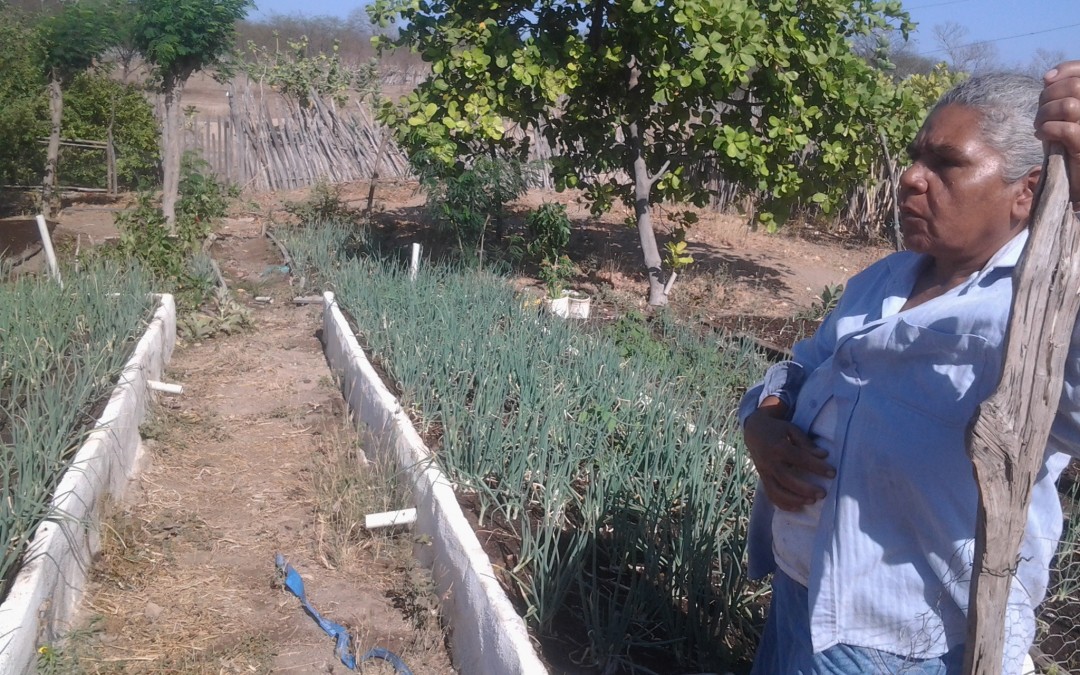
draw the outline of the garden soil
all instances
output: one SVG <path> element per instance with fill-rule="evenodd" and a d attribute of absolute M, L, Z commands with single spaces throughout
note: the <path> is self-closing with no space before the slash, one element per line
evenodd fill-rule
<path fill-rule="evenodd" d="M 400 653 L 417 674 L 453 673 L 425 576 L 408 562 L 413 542 L 408 533 L 372 537 L 359 530 L 332 544 L 327 529 L 335 507 L 323 504 L 316 488 L 318 467 L 348 421 L 318 341 L 321 305 L 294 306 L 291 299 L 302 292 L 281 268 L 281 254 L 263 234 L 267 225 L 289 219 L 280 206 L 306 197 L 306 191 L 245 197 L 221 226 L 211 252 L 223 270 L 236 301 L 251 314 L 251 330 L 199 340 L 181 339 L 165 378 L 185 386 L 181 397 L 161 397 L 144 429 L 149 461 L 128 501 L 115 506 L 104 536 L 104 553 L 94 569 L 78 627 L 57 654 L 76 673 L 344 673 L 333 653 L 333 643 L 275 581 L 274 555 L 281 552 L 304 578 L 311 603 L 325 616 L 347 626 L 359 640 L 361 651 L 376 645 Z M 750 229 L 736 216 L 702 212 L 688 235 L 695 264 L 675 285 L 671 301 L 684 316 L 707 323 L 753 326 L 752 316 L 786 320 L 808 312 L 821 293 L 888 252 L 880 246 L 854 245 L 809 227 L 775 236 Z M 579 270 L 574 285 L 594 295 L 594 311 L 603 319 L 635 308 L 647 312 L 636 231 L 621 224 L 627 213 L 596 219 L 572 195 L 534 192 L 515 205 L 510 228 L 520 228 L 524 213 L 544 201 L 563 201 L 576 227 L 571 247 Z M 374 205 L 381 238 L 391 250 L 420 240 L 428 251 L 444 245 L 426 224 L 422 196 L 413 184 L 378 185 Z M 67 203 L 55 232 L 63 253 L 117 236 L 111 220 L 123 201 L 92 204 Z M 368 185 L 343 185 L 338 196 L 352 208 L 366 205 Z M 535 279 L 523 275 L 516 283 L 530 292 L 543 293 Z M 364 673 L 393 672 L 388 666 L 371 666 Z"/>

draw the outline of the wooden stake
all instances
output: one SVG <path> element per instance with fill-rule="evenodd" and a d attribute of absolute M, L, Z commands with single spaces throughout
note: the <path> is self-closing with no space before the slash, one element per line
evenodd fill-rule
<path fill-rule="evenodd" d="M 1031 490 L 1044 458 L 1044 451 L 1062 390 L 1063 372 L 1080 301 L 1080 221 L 1071 211 L 1067 171 L 1060 147 L 1053 147 L 1047 160 L 1030 225 L 1031 232 L 1014 278 L 1013 303 L 1005 340 L 1002 377 L 994 394 L 977 409 L 969 430 L 968 443 L 980 496 L 970 594 L 964 673 L 968 675 L 1001 675 L 1005 637 L 1005 616 L 1010 584 L 1018 563 L 1018 551 L 1027 520 Z"/>

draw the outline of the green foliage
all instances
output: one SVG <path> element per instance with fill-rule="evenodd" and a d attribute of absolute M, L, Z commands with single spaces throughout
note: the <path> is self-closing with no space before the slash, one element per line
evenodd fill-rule
<path fill-rule="evenodd" d="M 225 289 L 218 287 L 214 292 L 211 305 L 198 308 L 185 314 L 178 319 L 177 328 L 180 335 L 186 338 L 198 341 L 208 339 L 220 334 L 229 335 L 239 334 L 250 329 L 253 324 L 250 310 L 235 301 Z"/>
<path fill-rule="evenodd" d="M 377 73 L 374 61 L 355 67 L 342 62 L 338 43 L 334 43 L 330 54 L 320 52 L 313 56 L 308 56 L 309 42 L 307 35 L 287 42 L 287 49 L 281 49 L 280 44 L 276 44 L 273 52 L 250 41 L 247 46 L 252 59 L 244 65 L 248 75 L 254 80 L 268 84 L 288 99 L 295 101 L 302 107 L 310 107 L 312 95 L 331 98 L 340 105 L 346 105 L 350 91 L 355 91 L 363 95 L 374 92 L 377 86 Z"/>
<path fill-rule="evenodd" d="M 297 202 L 286 202 L 284 207 L 285 211 L 296 218 L 300 224 L 343 223 L 354 222 L 357 218 L 357 213 L 341 199 L 341 190 L 339 186 L 330 184 L 323 180 L 319 180 L 312 188 L 307 198 Z"/>
<path fill-rule="evenodd" d="M 252 0 L 132 0 L 134 15 L 131 27 L 131 42 L 152 68 L 155 75 L 167 91 L 176 83 L 183 83 L 192 73 L 209 68 L 227 66 L 227 59 L 234 53 L 235 25 L 253 5 Z"/>
<path fill-rule="evenodd" d="M 529 238 L 526 247 L 529 253 L 539 260 L 539 279 L 545 284 L 549 297 L 558 299 L 576 272 L 576 268 L 570 259 L 564 252 L 570 242 L 571 224 L 564 205 L 556 203 L 544 203 L 537 209 L 529 213 L 526 222 Z"/>
<path fill-rule="evenodd" d="M 209 235 L 214 220 L 225 215 L 229 200 L 235 196 L 235 191 L 218 183 L 214 178 L 203 173 L 207 165 L 193 153 L 184 156 L 180 198 L 177 204 L 176 233 L 171 235 L 162 211 L 150 193 L 139 194 L 135 207 L 117 214 L 115 223 L 121 234 L 119 243 L 113 253 L 121 258 L 138 260 L 166 290 L 177 295 L 177 305 L 186 308 L 195 307 L 202 303 L 209 288 L 205 272 L 192 267 L 192 261 L 203 241 Z"/>
<path fill-rule="evenodd" d="M 905 33 L 911 26 L 898 1 L 829 0 L 808 5 L 791 0 L 720 3 L 693 0 L 659 3 L 644 1 L 533 3 L 379 0 L 370 7 L 373 18 L 382 24 L 401 19 L 400 38 L 381 44 L 413 47 L 432 65 L 431 76 L 397 106 L 385 107 L 382 118 L 395 127 L 408 147 L 423 148 L 443 159 L 469 157 L 488 145 L 521 152 L 525 137 L 505 133 L 514 124 L 526 129 L 540 125 L 558 152 L 552 164 L 559 185 L 582 188 L 602 210 L 616 197 L 630 204 L 638 198 L 626 176 L 634 176 L 633 160 L 641 158 L 655 182 L 649 198 L 653 203 L 669 199 L 705 204 L 709 187 L 694 168 L 705 162 L 730 179 L 769 196 L 761 217 L 777 219 L 798 198 L 829 204 L 853 182 L 863 180 L 880 151 L 876 132 L 884 125 L 889 136 L 911 138 L 922 111 L 913 114 L 899 88 L 853 53 L 849 41 L 853 36 L 897 25 Z"/>
<path fill-rule="evenodd" d="M 44 53 L 29 22 L 20 12 L 5 6 L 0 6 L 0 111 L 0 184 L 33 184 L 39 180 L 44 163 L 45 148 L 37 140 L 48 135 L 48 118 L 43 67 Z"/>
<path fill-rule="evenodd" d="M 82 271 L 65 270 L 63 288 L 43 277 L 22 276 L 15 282 L 0 284 L 0 395 L 0 475 L 5 476 L 4 499 L 0 500 L 0 598 L 5 592 L 38 525 L 48 518 L 64 517 L 50 510 L 50 500 L 62 474 L 71 464 L 72 453 L 84 437 L 94 409 L 113 387 L 117 374 L 133 349 L 133 339 L 147 323 L 153 301 L 149 277 L 129 262 L 111 265 L 100 261 L 83 267 Z"/>
<path fill-rule="evenodd" d="M 78 2 L 60 4 L 55 12 L 43 18 L 39 26 L 39 35 L 45 50 L 44 67 L 50 76 L 63 83 L 91 68 L 103 53 L 116 42 L 116 35 L 114 29 L 115 17 L 112 4 L 102 0 L 82 0 Z"/>
<path fill-rule="evenodd" d="M 571 224 L 564 205 L 557 203 L 544 203 L 537 209 L 529 213 L 526 219 L 526 224 L 529 235 L 527 246 L 528 252 L 541 260 L 553 259 L 562 254 L 570 243 Z"/>
<path fill-rule="evenodd" d="M 429 209 L 438 224 L 454 234 L 462 251 L 469 251 L 478 247 L 489 224 L 496 223 L 503 217 L 505 205 L 526 191 L 534 179 L 533 168 L 515 159 L 500 156 L 476 158 L 470 166 L 444 165 L 429 152 L 421 152 L 411 156 L 410 160 L 427 192 Z"/>
<path fill-rule="evenodd" d="M 107 75 L 84 73 L 72 79 L 64 98 L 63 137 L 102 141 L 106 141 L 111 123 L 116 151 L 117 180 L 120 187 L 129 189 L 148 188 L 159 181 L 159 129 L 152 107 L 137 86 L 118 82 Z M 97 186 L 104 187 L 106 183 L 106 169 L 102 152 L 63 148 L 59 167 L 62 184 Z"/>
<path fill-rule="evenodd" d="M 824 287 L 819 296 L 818 300 L 814 302 L 808 310 L 799 313 L 796 318 L 813 321 L 819 321 L 823 319 L 837 306 L 844 291 L 844 284 L 829 284 Z"/>
<path fill-rule="evenodd" d="M 555 299 L 559 298 L 576 272 L 576 267 L 568 256 L 561 254 L 543 258 L 540 263 L 538 275 L 540 280 L 546 287 L 549 297 Z"/>
<path fill-rule="evenodd" d="M 613 673 L 628 668 L 630 648 L 666 651 L 659 659 L 691 670 L 713 669 L 749 655 L 760 616 L 756 589 L 745 577 L 744 549 L 747 519 L 755 478 L 731 413 L 741 390 L 763 370 L 752 351 L 664 322 L 646 349 L 583 333 L 564 322 L 540 319 L 504 280 L 483 271 L 424 265 L 414 282 L 400 265 L 339 254 L 351 232 L 344 228 L 308 228 L 287 232 L 289 248 L 300 269 L 314 268 L 359 325 L 375 359 L 400 389 L 403 406 L 414 411 L 422 433 L 440 431 L 436 457 L 461 492 L 476 494 L 483 526 L 513 531 L 521 541 L 519 561 L 509 572 L 530 622 L 542 632 L 550 631 L 559 612 L 571 612 L 586 666 Z"/>
<path fill-rule="evenodd" d="M 238 188 L 220 183 L 212 173 L 209 164 L 196 153 L 188 150 L 182 157 L 179 190 L 179 199 L 176 206 L 177 214 L 177 235 L 183 245 L 193 252 L 211 232 L 213 221 L 226 216 L 230 202 L 239 196 Z"/>

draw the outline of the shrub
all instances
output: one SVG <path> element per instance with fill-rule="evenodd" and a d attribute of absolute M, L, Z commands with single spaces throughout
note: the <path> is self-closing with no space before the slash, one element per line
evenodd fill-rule
<path fill-rule="evenodd" d="M 348 206 L 341 198 L 341 191 L 339 186 L 329 184 L 321 179 L 315 183 L 306 199 L 294 202 L 286 202 L 284 207 L 285 211 L 296 218 L 300 224 L 345 223 L 354 222 L 357 218 L 357 212 Z"/>
<path fill-rule="evenodd" d="M 204 173 L 208 165 L 194 154 L 188 152 L 184 157 L 180 185 L 181 196 L 177 203 L 176 233 L 170 233 L 164 216 L 154 196 L 149 193 L 140 193 L 134 208 L 118 213 L 115 222 L 122 236 L 113 253 L 121 257 L 138 260 L 167 290 L 176 294 L 178 305 L 184 308 L 196 307 L 205 300 L 213 282 L 208 281 L 204 262 L 200 264 L 200 258 L 194 257 L 204 239 L 209 235 L 214 220 L 225 215 L 230 200 L 237 192 Z"/>
<path fill-rule="evenodd" d="M 74 79 L 64 95 L 63 137 L 106 141 L 111 124 L 116 154 L 117 182 L 122 189 L 148 189 L 159 182 L 160 169 L 159 142 L 160 133 L 153 109 L 141 91 L 133 85 L 120 83 L 104 74 L 84 73 Z M 59 169 L 61 184 L 106 187 L 106 169 L 102 151 L 91 151 L 64 148 Z"/>
<path fill-rule="evenodd" d="M 428 195 L 428 208 L 436 222 L 455 237 L 462 252 L 470 252 L 478 249 L 489 226 L 494 224 L 497 236 L 502 234 L 505 205 L 525 192 L 535 181 L 533 168 L 519 160 L 500 157 L 482 157 L 468 167 L 447 168 L 444 164 L 431 160 L 426 153 L 417 153 L 410 161 Z"/>

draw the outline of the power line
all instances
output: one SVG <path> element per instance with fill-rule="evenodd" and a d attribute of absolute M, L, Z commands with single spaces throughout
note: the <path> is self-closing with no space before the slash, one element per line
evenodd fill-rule
<path fill-rule="evenodd" d="M 984 40 L 977 41 L 957 46 L 960 47 L 969 47 L 982 44 L 986 44 L 1046 33 L 1054 32 L 1071 28 L 1080 27 L 1080 21 L 1078 23 L 1019 34 Z M 933 54 L 948 51 L 947 47 L 924 52 L 924 54 Z"/>
<path fill-rule="evenodd" d="M 933 8 L 949 5 L 959 4 L 968 2 L 971 0 L 950 0 L 950 1 L 931 4 L 920 5 L 911 7 L 904 7 L 905 11 Z"/>

